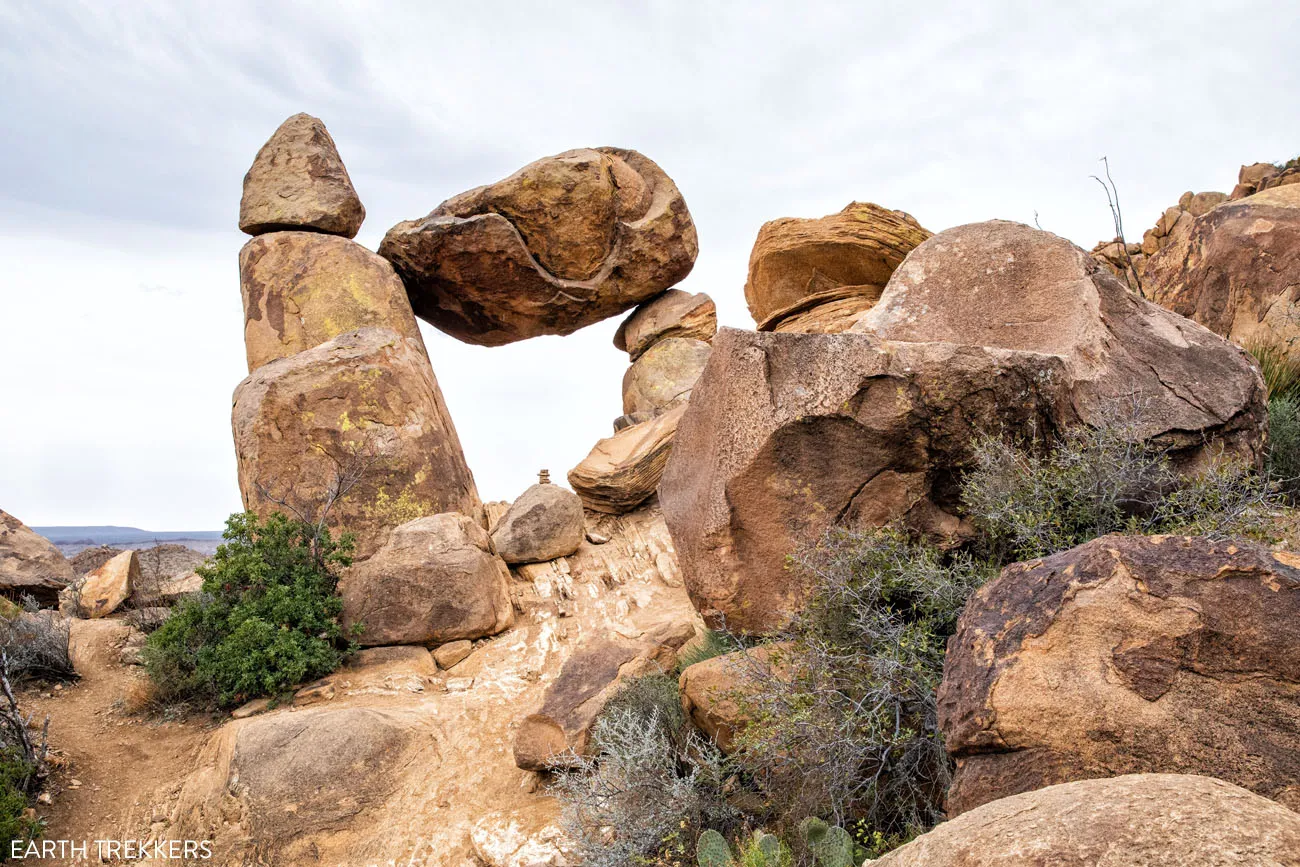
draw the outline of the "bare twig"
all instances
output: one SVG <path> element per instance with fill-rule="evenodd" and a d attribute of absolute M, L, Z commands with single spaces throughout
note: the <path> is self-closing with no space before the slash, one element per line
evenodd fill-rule
<path fill-rule="evenodd" d="M 1103 156 L 1100 160 L 1103 164 L 1106 182 L 1096 175 L 1090 176 L 1102 186 L 1106 194 L 1112 217 L 1117 239 L 1120 243 L 1137 291 L 1140 297 L 1146 298 L 1141 282 L 1141 278 L 1129 252 L 1126 237 L 1124 231 L 1122 213 L 1117 189 L 1111 176 L 1107 157 Z"/>

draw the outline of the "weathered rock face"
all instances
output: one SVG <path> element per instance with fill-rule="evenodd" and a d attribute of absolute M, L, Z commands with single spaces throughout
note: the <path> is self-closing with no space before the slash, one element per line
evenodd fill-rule
<path fill-rule="evenodd" d="M 532 163 L 505 180 L 449 199 L 423 219 L 402 222 L 390 229 L 379 249 L 405 281 L 416 315 L 464 342 L 493 346 L 545 334 L 567 334 L 649 300 L 687 276 L 698 251 L 696 232 L 684 200 L 670 178 L 653 162 L 635 151 L 613 148 L 573 150 Z"/>
<path fill-rule="evenodd" d="M 1117 405 L 1142 404 L 1135 435 L 1172 449 L 1175 461 L 1190 466 L 1218 447 L 1249 461 L 1259 460 L 1264 412 L 1262 380 L 1245 353 L 1193 323 L 1137 298 L 1082 251 L 1060 238 L 1016 224 L 997 222 L 949 229 L 917 248 L 895 274 L 879 302 L 845 335 L 747 333 L 722 328 L 681 423 L 658 491 L 693 600 L 709 622 L 761 633 L 780 627 L 801 604 L 804 590 L 785 565 L 787 555 L 834 524 L 870 528 L 898 520 L 939 539 L 962 535 L 957 477 L 970 460 L 970 444 L 981 434 L 1000 431 L 1048 436 L 1074 425 L 1113 422 Z"/>
<path fill-rule="evenodd" d="M 654 343 L 670 338 L 683 338 L 709 342 L 717 331 L 716 306 L 710 297 L 703 293 L 691 294 L 675 289 L 671 289 L 640 306 L 621 323 L 613 338 L 615 347 L 628 353 L 634 363 Z"/>
<path fill-rule="evenodd" d="M 300 113 L 286 120 L 259 151 L 244 179 L 239 221 L 240 230 L 252 235 L 285 230 L 302 229 L 351 237 L 356 235 L 365 217 L 365 212 L 329 133 L 319 119 Z"/>
<path fill-rule="evenodd" d="M 833 318 L 841 326 L 873 305 L 890 276 L 910 251 L 931 235 L 905 212 L 888 210 L 872 203 L 852 202 L 839 213 L 816 219 L 783 218 L 763 224 L 750 256 L 745 295 L 752 315 L 761 330 L 774 330 L 787 318 L 827 303 L 835 303 L 837 314 L 821 319 L 823 326 Z"/>
<path fill-rule="evenodd" d="M 1300 810 L 1300 583 L 1300 557 L 1249 543 L 1178 537 L 1107 536 L 1044 559 L 1010 566 L 969 600 L 950 645 L 938 704 L 946 745 L 959 764 L 947 803 L 950 816 L 1002 797 L 1076 779 L 1159 771 L 1213 775 Z"/>
<path fill-rule="evenodd" d="M 383 543 L 389 529 L 419 516 L 457 511 L 476 517 L 481 509 L 473 479 L 465 462 L 459 440 L 422 346 L 387 329 L 365 328 L 342 335 L 317 347 L 261 366 L 235 390 L 232 420 L 244 506 L 262 515 L 282 508 L 277 499 L 314 514 L 342 474 L 360 476 L 331 512 L 329 525 L 356 533 L 358 558 L 370 555 Z"/>
<path fill-rule="evenodd" d="M 275 232 L 257 237 L 246 244 L 240 254 L 240 274 L 245 313 L 245 343 L 250 372 L 275 359 L 305 351 L 349 331 L 364 327 L 384 327 L 423 345 L 403 284 L 387 261 L 346 238 L 309 232 Z"/>
<path fill-rule="evenodd" d="M 1148 867 L 1160 864 L 1181 864 L 1199 867 L 1255 867 L 1259 865 L 1295 866 L 1300 860 L 1300 815 L 1223 781 L 1197 776 L 1166 774 L 1145 774 L 1070 783 L 999 800 L 953 819 L 869 864 L 879 867 L 1078 867 Z"/>
<path fill-rule="evenodd" d="M 75 590 L 76 612 L 78 616 L 94 619 L 106 616 L 114 612 L 129 598 L 141 578 L 141 569 L 138 555 L 135 550 L 127 550 L 118 554 L 81 579 Z"/>
<path fill-rule="evenodd" d="M 32 530 L 11 514 L 0 510 L 0 594 L 18 599 L 26 593 L 44 605 L 56 604 L 59 592 L 75 577 L 72 565 L 52 543 Z"/>
<path fill-rule="evenodd" d="M 1215 208 L 1194 221 L 1182 237 L 1148 260 L 1143 274 L 1148 294 L 1156 302 L 1199 323 L 1239 344 L 1292 344 L 1300 334 L 1300 248 L 1300 185 L 1290 185 L 1268 190 Z"/>
<path fill-rule="evenodd" d="M 435 644 L 496 634 L 509 626 L 514 616 L 509 595 L 509 573 L 504 563 L 493 554 L 487 533 L 465 514 L 445 513 L 415 519 L 394 529 L 385 545 L 367 560 L 350 568 L 340 581 L 340 593 L 344 600 L 343 623 L 347 630 L 359 622 L 365 629 L 357 640 L 361 645 Z"/>
<path fill-rule="evenodd" d="M 511 564 L 547 561 L 572 554 L 582 542 L 585 530 L 582 500 L 574 492 L 554 484 L 538 484 L 530 487 L 515 501 L 494 528 L 491 538 L 493 546 L 502 559 Z"/>
<path fill-rule="evenodd" d="M 668 338 L 654 344 L 628 369 L 623 378 L 623 410 L 625 414 L 644 413 L 659 414 L 687 400 L 710 355 L 710 344 L 700 340 L 681 338 Z"/>
<path fill-rule="evenodd" d="M 587 508 L 593 511 L 616 514 L 632 510 L 652 496 L 658 486 L 670 452 L 677 426 L 686 409 L 685 405 L 680 405 L 656 417 L 621 429 L 614 436 L 600 440 L 584 460 L 569 472 L 568 480 Z"/>

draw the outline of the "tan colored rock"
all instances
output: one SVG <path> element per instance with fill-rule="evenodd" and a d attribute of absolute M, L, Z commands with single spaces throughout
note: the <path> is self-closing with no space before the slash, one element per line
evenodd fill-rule
<path fill-rule="evenodd" d="M 356 534 L 358 557 L 363 558 L 376 551 L 392 528 L 420 516 L 456 511 L 477 517 L 481 510 L 474 482 L 436 380 L 421 346 L 387 329 L 366 328 L 344 334 L 320 346 L 261 366 L 236 388 L 232 420 L 244 506 L 263 515 L 282 508 L 281 500 L 308 514 L 315 514 L 343 469 L 359 478 L 330 512 L 329 526 Z"/>
<path fill-rule="evenodd" d="M 493 530 L 491 538 L 494 549 L 505 562 L 511 565 L 547 561 L 572 554 L 583 541 L 585 530 L 583 505 L 578 495 L 562 486 L 546 483 L 531 486 L 515 501 Z"/>
<path fill-rule="evenodd" d="M 850 202 L 841 212 L 816 219 L 783 218 L 763 224 L 751 253 L 745 294 L 751 314 L 761 330 L 773 330 L 784 318 L 834 300 L 840 308 L 856 305 L 858 313 L 870 308 L 895 270 L 911 250 L 931 235 L 910 215 L 871 203 Z"/>
<path fill-rule="evenodd" d="M 679 686 L 683 711 L 696 727 L 710 738 L 725 755 L 733 751 L 735 738 L 747 724 L 739 705 L 743 695 L 770 674 L 773 665 L 779 665 L 783 644 L 765 644 L 751 650 L 739 650 L 687 666 L 680 675 Z"/>
<path fill-rule="evenodd" d="M 1071 780 L 1151 771 L 1214 775 L 1300 811 L 1300 653 L 1300 558 L 1246 542 L 1220 542 L 1198 537 L 1107 536 L 1044 559 L 1010 566 L 976 593 L 966 607 L 949 650 L 939 697 L 940 721 L 948 748 L 958 763 L 947 801 L 950 816 L 999 798 Z"/>
<path fill-rule="evenodd" d="M 949 229 L 917 248 L 894 274 L 879 303 L 854 325 L 854 333 L 839 335 L 748 333 L 723 328 L 715 339 L 712 357 L 680 422 L 658 492 L 693 601 L 709 623 L 763 634 L 779 627 L 801 606 L 805 590 L 785 564 L 787 556 L 834 525 L 867 528 L 898 521 L 941 541 L 966 535 L 953 474 L 969 464 L 971 442 L 981 433 L 997 430 L 1045 437 L 1079 424 L 1114 423 L 1118 406 L 1142 403 L 1133 435 L 1169 448 L 1178 466 L 1192 466 L 1220 448 L 1253 463 L 1262 458 L 1263 382 L 1245 353 L 1195 324 L 1134 296 L 1089 255 L 1061 238 L 1017 224 L 994 222 Z"/>
<path fill-rule="evenodd" d="M 996 801 L 951 820 L 869 864 L 878 867 L 1134 867 L 1177 864 L 1192 867 L 1292 867 L 1300 864 L 1300 815 L 1223 781 L 1197 776 L 1166 774 L 1144 774 L 1069 783 Z"/>
<path fill-rule="evenodd" d="M 698 249 L 696 232 L 684 200 L 670 178 L 653 162 L 635 151 L 613 148 L 574 150 L 536 161 L 500 182 L 452 197 L 424 218 L 400 223 L 389 230 L 379 250 L 405 281 L 416 315 L 464 342 L 494 346 L 544 334 L 567 334 L 647 301 L 681 280 L 691 271 Z"/>
<path fill-rule="evenodd" d="M 114 612 L 130 597 L 135 586 L 140 581 L 141 569 L 138 555 L 135 550 L 126 550 L 117 555 L 81 579 L 76 589 L 77 616 L 95 619 L 106 616 Z"/>
<path fill-rule="evenodd" d="M 1190 198 L 1186 209 L 1193 218 L 1202 216 L 1219 205 L 1228 201 L 1228 194 L 1212 191 L 1196 193 Z"/>
<path fill-rule="evenodd" d="M 245 313 L 245 344 L 250 373 L 270 361 L 313 348 L 344 333 L 361 327 L 384 327 L 423 345 L 404 286 L 387 261 L 346 238 L 310 232 L 286 231 L 262 235 L 248 242 L 240 253 L 240 275 Z"/>
<path fill-rule="evenodd" d="M 808 333 L 839 333 L 850 330 L 853 325 L 870 308 L 863 305 L 869 296 L 855 294 L 841 298 L 839 292 L 832 292 L 810 300 L 810 306 L 787 314 L 768 329 L 777 332 Z M 870 298 L 873 303 L 878 298 Z"/>
<path fill-rule="evenodd" d="M 657 342 L 670 338 L 685 338 L 709 342 L 717 331 L 716 306 L 710 297 L 705 293 L 690 294 L 678 289 L 671 289 L 641 305 L 621 323 L 613 338 L 615 347 L 628 353 L 634 363 L 649 348 Z"/>
<path fill-rule="evenodd" d="M 671 449 L 676 428 L 686 409 L 684 404 L 650 420 L 624 428 L 611 437 L 600 440 L 584 460 L 569 472 L 568 481 L 581 498 L 586 508 L 597 512 L 618 514 L 635 508 L 652 496 L 658 486 Z"/>
<path fill-rule="evenodd" d="M 692 389 L 708 361 L 711 345 L 703 341 L 684 338 L 669 338 L 656 343 L 628 368 L 623 378 L 623 409 L 625 414 L 647 413 L 658 414 L 688 400 Z"/>
<path fill-rule="evenodd" d="M 365 217 L 365 212 L 329 133 L 319 119 L 300 113 L 287 119 L 261 148 L 244 179 L 239 221 L 240 230 L 253 236 L 276 231 L 301 229 L 351 237 L 356 235 Z"/>
<path fill-rule="evenodd" d="M 11 514 L 0 510 L 0 593 L 15 598 L 30 595 L 44 606 L 57 603 L 58 593 L 74 579 L 74 571 L 72 565 L 53 543 L 36 533 Z"/>
<path fill-rule="evenodd" d="M 1272 189 L 1217 207 L 1195 220 L 1188 233 L 1149 260 L 1143 273 L 1150 297 L 1158 303 L 1201 324 L 1241 345 L 1291 345 L 1300 335 L 1300 284 L 1294 276 L 1300 269 L 1300 184 Z"/>
<path fill-rule="evenodd" d="M 462 639 L 446 643 L 440 646 L 433 652 L 433 656 L 439 667 L 444 670 L 450 669 L 466 659 L 473 651 L 473 645 L 471 641 Z"/>
<path fill-rule="evenodd" d="M 386 544 L 367 560 L 350 568 L 341 579 L 339 591 L 344 603 L 342 621 L 346 630 L 359 623 L 365 628 L 356 641 L 365 646 L 408 644 L 435 644 L 496 634 L 509 626 L 513 619 L 508 569 L 493 553 L 488 535 L 475 521 L 460 513 L 445 513 L 416 519 L 394 528 Z"/>

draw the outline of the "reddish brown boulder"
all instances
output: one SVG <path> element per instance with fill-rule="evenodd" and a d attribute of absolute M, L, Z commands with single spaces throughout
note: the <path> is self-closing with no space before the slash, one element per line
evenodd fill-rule
<path fill-rule="evenodd" d="M 1224 781 L 1198 776 L 1167 774 L 1137 774 L 1108 779 L 1075 782 L 998 800 L 949 821 L 869 864 L 878 867 L 1140 867 L 1183 865 L 1194 867 L 1296 867 L 1300 864 L 1300 815 Z"/>
<path fill-rule="evenodd" d="M 256 237 L 245 245 L 240 255 L 240 275 L 245 314 L 245 345 L 250 372 L 270 361 L 310 349 L 344 333 L 362 327 L 384 327 L 423 345 L 403 284 L 387 261 L 346 238 L 309 232 L 276 232 Z"/>
<path fill-rule="evenodd" d="M 745 295 L 752 315 L 761 330 L 774 330 L 786 318 L 824 304 L 835 303 L 838 310 L 837 321 L 842 325 L 873 305 L 890 276 L 910 251 L 931 235 L 910 215 L 869 203 L 850 202 L 841 212 L 817 219 L 782 218 L 763 224 L 751 253 Z"/>
<path fill-rule="evenodd" d="M 998 430 L 1048 436 L 1077 424 L 1102 424 L 1114 419 L 1117 406 L 1141 396 L 1135 435 L 1170 448 L 1179 465 L 1191 465 L 1220 447 L 1249 461 L 1259 461 L 1265 412 L 1261 379 L 1245 353 L 1195 324 L 1136 297 L 1083 251 L 1053 235 L 1013 223 L 997 222 L 949 229 L 917 248 L 897 271 L 877 304 L 846 334 L 769 334 L 722 329 L 681 422 L 658 492 L 692 598 L 709 623 L 761 633 L 780 627 L 802 603 L 804 590 L 786 564 L 787 555 L 834 525 L 874 527 L 898 520 L 942 540 L 964 534 L 955 477 L 971 460 L 970 445 L 979 434 Z"/>
<path fill-rule="evenodd" d="M 424 218 L 397 224 L 385 236 L 378 253 L 391 261 L 406 284 L 416 315 L 464 342 L 493 346 L 544 334 L 567 334 L 653 298 L 688 275 L 697 254 L 696 231 L 684 200 L 670 178 L 653 162 L 635 151 L 607 147 L 570 151 L 534 162 L 508 178 L 449 199 Z"/>
<path fill-rule="evenodd" d="M 969 600 L 949 649 L 939 698 L 940 720 L 948 749 L 958 762 L 948 802 L 950 816 L 999 798 L 1070 780 L 1156 771 L 1213 775 L 1300 810 L 1300 619 L 1300 557 L 1247 542 L 1220 542 L 1198 537 L 1107 536 L 1044 559 L 1010 566 Z"/>
<path fill-rule="evenodd" d="M 262 514 L 278 510 L 316 514 L 341 481 L 346 489 L 329 514 L 330 527 L 356 533 L 358 558 L 375 552 L 392 528 L 420 516 L 455 511 L 478 517 L 481 508 L 473 478 L 465 462 L 459 440 L 422 346 L 388 329 L 364 328 L 341 335 L 317 347 L 261 366 L 235 390 L 232 418 L 241 490 L 246 508 Z"/>
<path fill-rule="evenodd" d="M 74 579 L 73 566 L 51 542 L 33 531 L 12 515 L 0 509 L 0 594 L 16 599 L 28 594 L 45 606 L 57 603 L 59 592 Z"/>
<path fill-rule="evenodd" d="M 253 235 L 285 230 L 303 229 L 354 238 L 364 219 L 365 212 L 329 133 L 320 119 L 301 113 L 287 119 L 261 148 L 244 179 L 239 221 L 241 231 Z"/>
<path fill-rule="evenodd" d="M 613 338 L 615 347 L 628 353 L 633 363 L 655 343 L 670 338 L 685 338 L 709 342 L 717 331 L 716 306 L 710 297 L 703 293 L 691 294 L 675 289 L 671 289 L 661 295 L 641 305 L 621 323 Z"/>
<path fill-rule="evenodd" d="M 1193 221 L 1186 233 L 1147 261 L 1143 276 L 1148 295 L 1158 303 L 1201 324 L 1241 345 L 1292 345 L 1300 335 L 1300 227 L 1300 184 L 1274 188 L 1215 208 Z"/>

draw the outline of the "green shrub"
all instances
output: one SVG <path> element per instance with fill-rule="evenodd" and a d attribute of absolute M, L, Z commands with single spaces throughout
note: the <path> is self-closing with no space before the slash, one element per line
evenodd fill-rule
<path fill-rule="evenodd" d="M 707 629 L 702 636 L 688 643 L 678 655 L 677 672 L 679 673 L 690 666 L 741 649 L 744 645 L 740 640 L 723 631 Z"/>
<path fill-rule="evenodd" d="M 1269 399 L 1270 440 L 1268 458 L 1268 468 L 1269 476 L 1292 503 L 1300 499 L 1300 396 L 1286 396 Z"/>
<path fill-rule="evenodd" d="M 31 780 L 35 770 L 24 759 L 20 750 L 12 747 L 0 748 L 0 843 L 4 844 L 0 855 L 0 861 L 8 860 L 14 841 L 23 842 L 34 839 L 40 835 L 43 825 L 37 820 L 29 818 L 24 814 L 29 806 Z"/>
<path fill-rule="evenodd" d="M 351 540 L 347 534 L 335 542 L 327 530 L 276 513 L 263 522 L 250 512 L 229 517 L 222 544 L 211 560 L 195 569 L 203 579 L 203 592 L 180 603 L 162 626 L 150 635 L 144 650 L 145 665 L 164 701 L 194 702 L 213 707 L 228 707 L 259 696 L 277 696 L 295 685 L 335 671 L 350 650 L 338 622 L 342 604 L 337 594 L 336 568 L 350 564 Z"/>
<path fill-rule="evenodd" d="M 1288 344 L 1277 341 L 1255 341 L 1246 346 L 1247 351 L 1256 359 L 1266 386 L 1269 399 L 1292 397 L 1300 396 L 1300 354 L 1293 352 Z"/>

